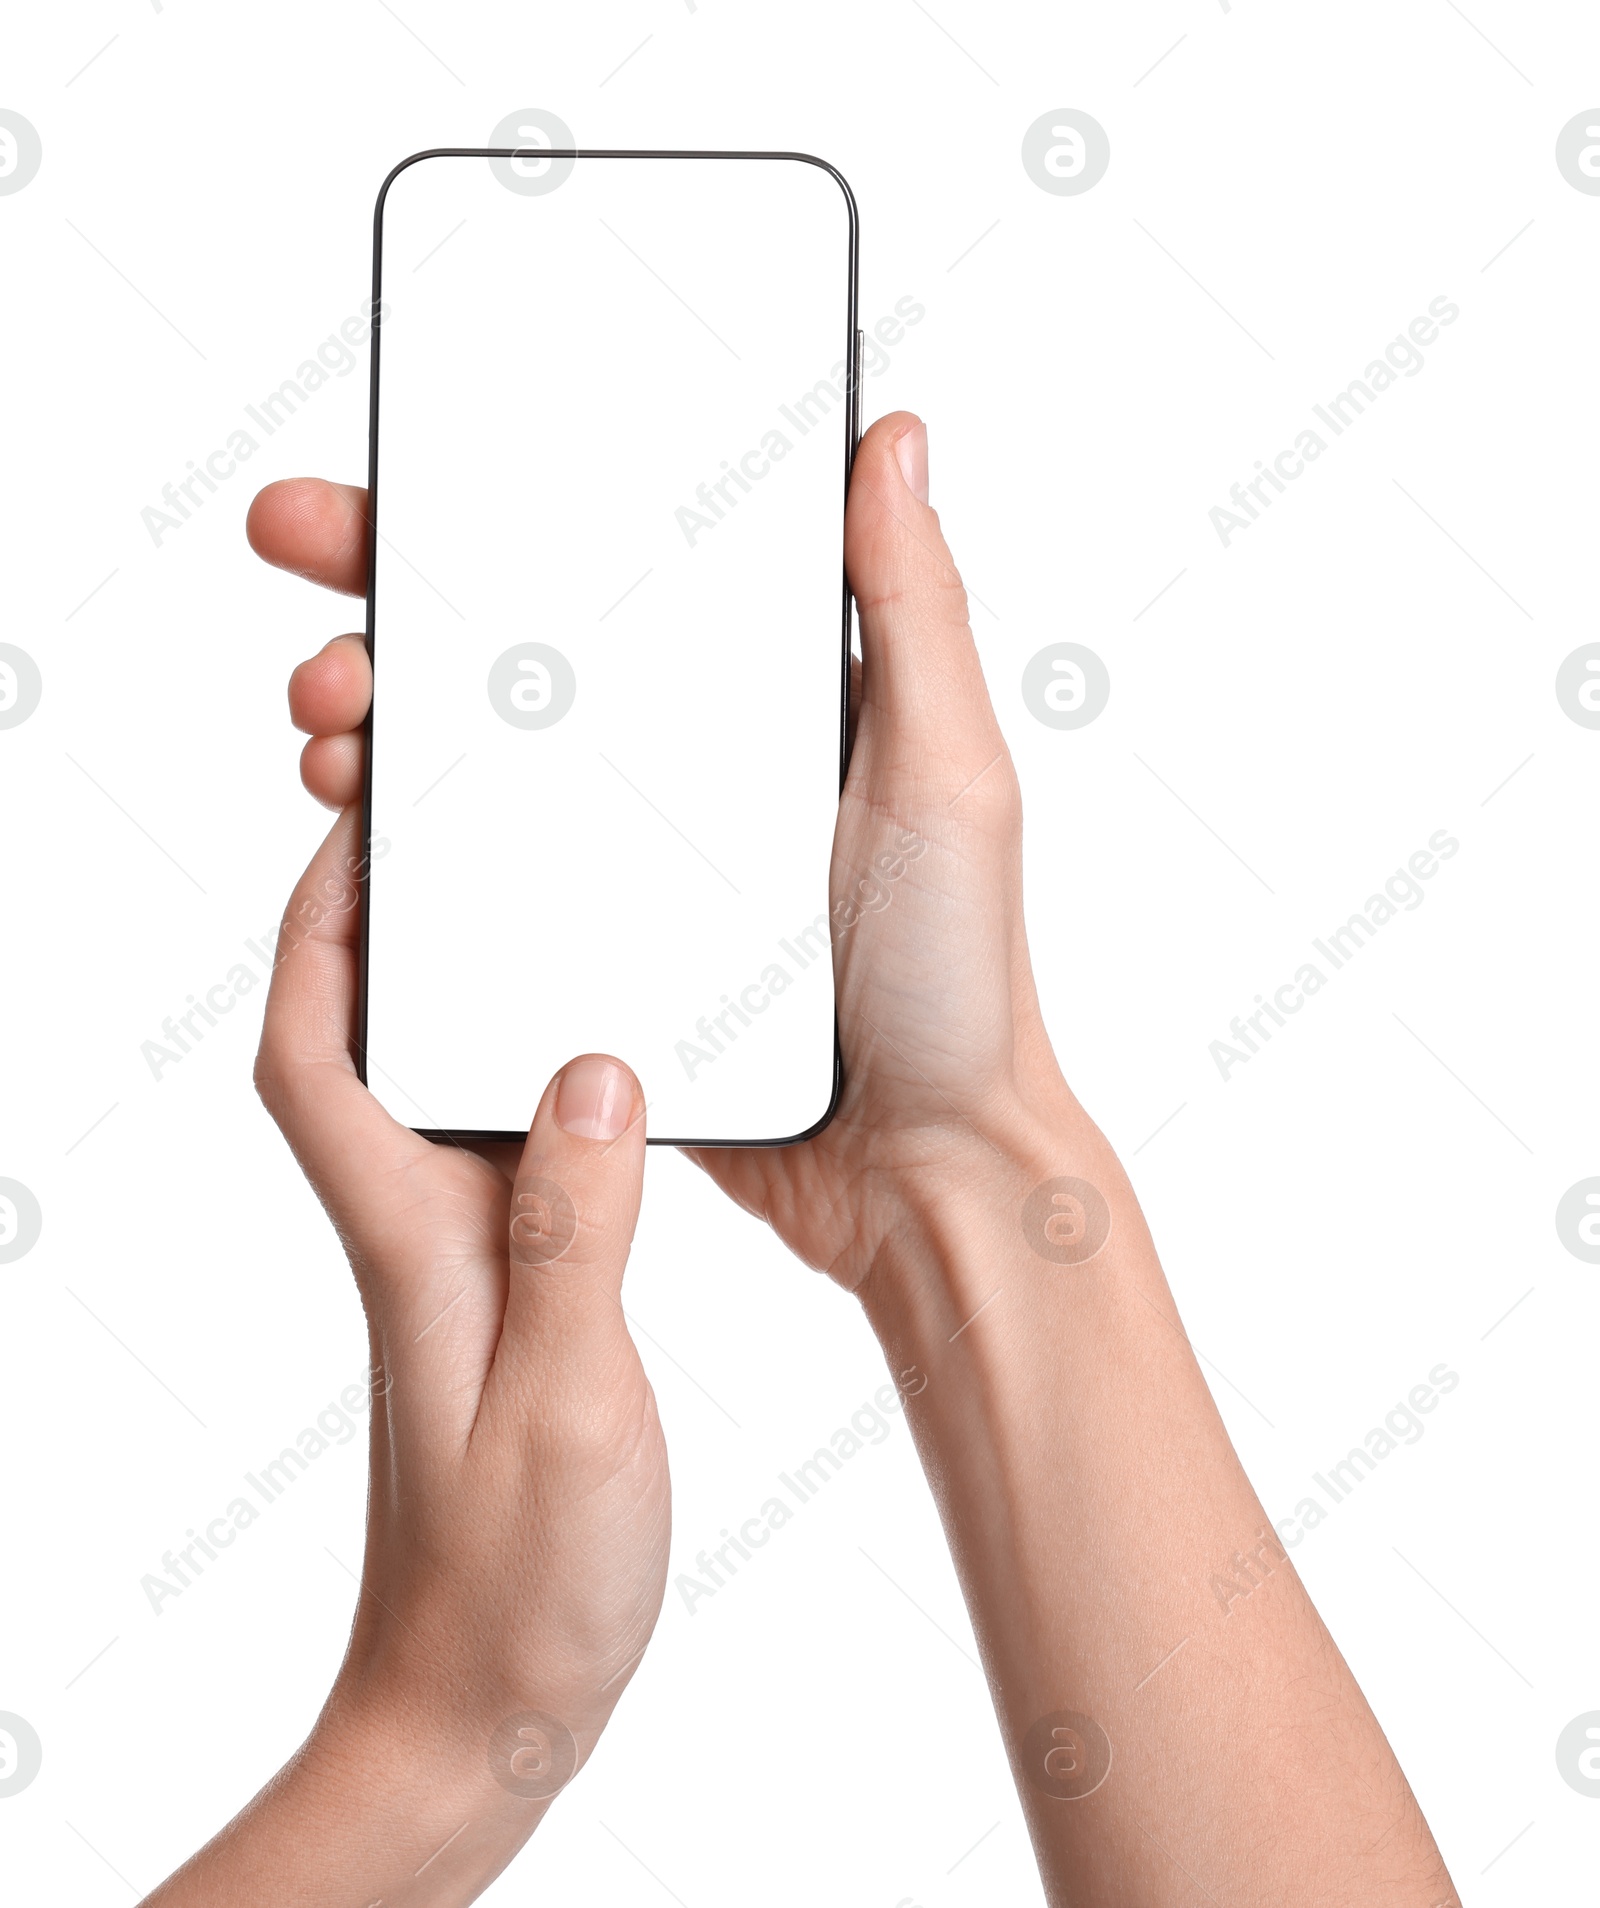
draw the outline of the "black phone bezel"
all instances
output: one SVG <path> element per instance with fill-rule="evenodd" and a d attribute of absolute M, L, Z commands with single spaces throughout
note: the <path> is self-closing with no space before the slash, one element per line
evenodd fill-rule
<path fill-rule="evenodd" d="M 861 341 L 858 312 L 859 215 L 852 189 L 837 168 L 816 156 L 798 152 L 572 148 L 538 148 L 539 157 L 574 159 L 763 160 L 808 163 L 832 175 L 844 195 L 849 217 L 849 244 L 845 362 L 850 367 L 841 513 L 842 522 L 851 469 L 860 438 Z M 369 374 L 368 543 L 365 644 L 376 679 L 376 555 L 378 535 L 378 447 L 382 296 L 383 216 L 388 191 L 402 171 L 433 158 L 513 158 L 529 148 L 432 148 L 409 155 L 390 171 L 379 190 L 374 213 L 370 370 Z M 363 726 L 362 855 L 356 884 L 359 898 L 357 1017 L 352 1057 L 360 1080 L 368 1085 L 367 1038 L 371 854 L 374 697 Z M 828 1104 L 821 1117 L 803 1132 L 765 1139 L 646 1137 L 647 1145 L 705 1148 L 771 1148 L 803 1143 L 825 1129 L 837 1111 L 844 1079 L 836 1003 L 832 1084 Z M 841 793 L 848 767 L 852 597 L 847 576 L 842 576 L 839 772 Z M 523 1141 L 523 1131 L 414 1127 L 421 1138 L 460 1145 Z"/>

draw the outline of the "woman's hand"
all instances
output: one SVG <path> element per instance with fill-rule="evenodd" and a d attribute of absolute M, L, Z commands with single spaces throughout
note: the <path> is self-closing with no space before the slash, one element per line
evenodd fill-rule
<path fill-rule="evenodd" d="M 834 955 L 846 1081 L 836 1119 L 812 1140 L 780 1150 L 698 1150 L 699 1164 L 806 1260 L 858 1293 L 908 1397 L 908 1418 L 940 1507 L 1051 1901 L 1181 1908 L 1202 1897 L 1238 1908 L 1411 1908 L 1454 1901 L 1448 1877 L 1398 1765 L 1241 1470 L 1185 1335 L 1133 1192 L 1114 1154 L 1065 1086 L 1042 1025 L 1025 945 L 1018 787 L 984 687 L 958 576 L 926 498 L 927 442 L 918 420 L 899 413 L 868 431 L 854 467 L 846 518 L 846 563 L 860 612 L 863 662 L 854 700 L 855 740 L 833 853 Z M 252 509 L 251 539 L 267 559 L 356 594 L 365 587 L 365 494 L 317 482 L 270 486 Z M 311 733 L 302 770 L 312 792 L 338 805 L 355 799 L 370 678 L 361 642 L 342 637 L 297 672 L 290 690 L 294 720 Z M 1103 909 L 1083 933 L 1112 928 Z"/>
<path fill-rule="evenodd" d="M 837 1116 L 815 1139 L 782 1149 L 689 1149 L 690 1155 L 740 1204 L 768 1221 L 798 1256 L 856 1291 L 912 1201 L 932 1197 L 976 1163 L 1076 1109 L 1054 1060 L 1037 1005 L 1021 912 L 1020 792 L 968 629 L 966 593 L 928 501 L 928 436 L 917 418 L 900 412 L 876 422 L 863 438 L 853 469 L 846 520 L 846 560 L 861 620 L 864 658 L 852 686 L 853 746 L 833 850 L 831 922 L 845 1079 Z M 339 590 L 360 594 L 366 587 L 366 492 L 350 487 L 297 479 L 267 487 L 252 506 L 248 534 L 266 560 Z M 322 802 L 340 807 L 358 798 L 371 673 L 361 638 L 340 636 L 293 674 L 289 691 L 293 721 L 311 736 L 301 760 L 304 783 Z"/>
<path fill-rule="evenodd" d="M 353 1265 L 368 1319 L 374 1377 L 368 1539 L 352 1640 L 336 1685 L 307 1745 L 252 1805 L 150 1899 L 159 1903 L 467 1903 L 501 1870 L 590 1751 L 650 1637 L 663 1598 L 669 1534 L 669 1473 L 654 1399 L 623 1320 L 619 1289 L 638 1212 L 644 1149 L 643 1094 L 620 1062 L 593 1054 L 570 1062 L 544 1092 L 525 1145 L 476 1154 L 423 1140 L 393 1121 L 358 1081 L 351 1059 L 356 983 L 357 814 L 347 809 L 304 874 L 284 920 L 257 1066 L 257 1086 L 329 1214 Z"/>

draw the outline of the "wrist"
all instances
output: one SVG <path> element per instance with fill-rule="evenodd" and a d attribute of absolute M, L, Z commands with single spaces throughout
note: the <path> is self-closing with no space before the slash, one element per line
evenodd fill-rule
<path fill-rule="evenodd" d="M 1095 1434 L 1093 1423 L 1152 1399 L 1156 1389 L 1203 1395 L 1204 1386 L 1131 1184 L 1109 1143 L 1065 1088 L 1037 1102 L 1014 1098 L 967 1133 L 963 1146 L 900 1178 L 896 1208 L 857 1294 L 926 1449 L 943 1465 L 953 1444 L 988 1448 L 990 1479 L 1027 1468 L 1029 1451 L 1051 1441 L 1059 1454 Z"/>
<path fill-rule="evenodd" d="M 430 1716 L 350 1704 L 337 1687 L 309 1737 L 283 1768 L 232 1822 L 148 1898 L 152 1908 L 251 1908 L 270 1900 L 274 1908 L 312 1908 L 328 1902 L 386 1902 L 397 1908 L 465 1908 L 501 1873 L 542 1817 L 548 1801 L 513 1796 L 493 1782 L 486 1754 L 473 1769 L 467 1743 L 436 1729 Z"/>
<path fill-rule="evenodd" d="M 1012 1090 L 968 1111 L 920 1159 L 895 1171 L 891 1212 L 857 1293 L 880 1339 L 894 1318 L 924 1314 L 929 1330 L 958 1310 L 947 1329 L 952 1330 L 1009 1275 L 1072 1258 L 1055 1242 L 1100 1215 L 1143 1233 L 1143 1224 L 1123 1169 L 1105 1138 L 1058 1076 L 1035 1093 Z M 1053 1202 L 1049 1187 L 1059 1179 L 1090 1187 L 1092 1195 Z M 1083 1246 L 1092 1247 L 1097 1236 L 1092 1227 Z"/>
<path fill-rule="evenodd" d="M 349 1869 L 360 1901 L 381 1899 L 414 1908 L 452 1908 L 475 1900 L 523 1846 L 574 1769 L 576 1746 L 551 1718 L 539 1749 L 500 1744 L 495 1728 L 400 1699 L 384 1699 L 336 1686 L 310 1738 L 268 1795 L 282 1787 L 294 1800 L 296 1817 L 309 1812 L 342 1844 L 334 1873 Z"/>

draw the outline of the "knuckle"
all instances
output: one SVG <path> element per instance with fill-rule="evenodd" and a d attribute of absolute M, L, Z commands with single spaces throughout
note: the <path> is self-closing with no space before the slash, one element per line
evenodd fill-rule
<path fill-rule="evenodd" d="M 985 764 L 974 761 L 966 779 L 959 785 L 948 806 L 953 818 L 963 824 L 1006 839 L 1020 835 L 1023 815 L 1020 781 L 1009 753 L 1002 748 Z"/>
<path fill-rule="evenodd" d="M 509 1223 L 509 1252 L 512 1265 L 538 1269 L 566 1259 L 578 1234 L 578 1211 L 569 1193 L 558 1181 L 535 1174 L 520 1177 L 513 1190 Z"/>
<path fill-rule="evenodd" d="M 539 1173 L 520 1173 L 512 1189 L 509 1226 L 510 1263 L 559 1285 L 585 1273 L 611 1271 L 625 1259 L 631 1243 L 632 1217 L 620 1186 L 602 1178 L 595 1184 L 592 1174 L 570 1175 L 568 1184 Z"/>
<path fill-rule="evenodd" d="M 598 1370 L 594 1358 L 586 1360 L 582 1383 L 552 1383 L 542 1390 L 532 1429 L 543 1451 L 559 1453 L 563 1463 L 580 1472 L 593 1469 L 610 1476 L 626 1466 L 647 1441 L 648 1426 L 653 1410 L 647 1390 L 626 1381 L 630 1361 L 625 1343 L 619 1333 L 612 1362 Z"/>
<path fill-rule="evenodd" d="M 271 1116 L 278 1121 L 286 1097 L 285 1088 L 281 1064 L 268 1038 L 264 1036 L 254 1064 L 253 1082 L 256 1093 Z"/>

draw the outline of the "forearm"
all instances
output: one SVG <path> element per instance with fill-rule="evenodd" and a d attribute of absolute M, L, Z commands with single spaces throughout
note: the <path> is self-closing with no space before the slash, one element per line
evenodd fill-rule
<path fill-rule="evenodd" d="M 926 1374 L 907 1410 L 952 1546 L 1051 1900 L 1076 1904 L 1189 1904 L 1199 1891 L 1232 1904 L 1435 1904 L 1456 1899 L 1426 1827 L 1381 1731 L 1315 1611 L 1237 1460 L 1180 1323 L 1130 1186 L 1100 1134 L 1065 1097 L 1046 1119 L 1017 1120 L 998 1144 L 975 1145 L 962 1170 L 931 1175 L 862 1292 L 894 1371 Z M 1061 1177 L 1090 1184 L 1103 1196 L 1111 1228 L 1097 1251 L 1094 1202 L 1069 1188 L 1056 1207 L 1034 1189 Z"/>
<path fill-rule="evenodd" d="M 387 1908 L 465 1908 L 510 1862 L 550 1803 L 513 1794 L 492 1779 L 488 1741 L 480 1743 L 425 1716 L 398 1709 L 379 1715 L 344 1709 L 337 1694 L 308 1741 L 234 1820 L 148 1897 L 149 1908 L 364 1908 L 380 1899 Z"/>

